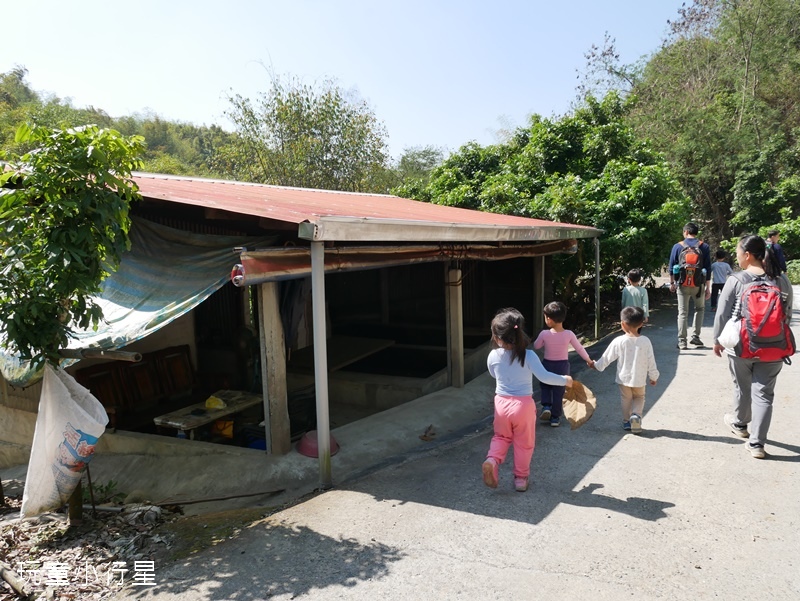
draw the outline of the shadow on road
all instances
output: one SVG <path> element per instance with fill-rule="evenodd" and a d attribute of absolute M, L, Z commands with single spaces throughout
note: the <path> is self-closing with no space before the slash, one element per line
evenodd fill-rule
<path fill-rule="evenodd" d="M 579 430 L 569 431 L 568 426 L 554 429 L 538 424 L 530 492 L 522 497 L 510 487 L 512 450 L 500 471 L 501 485 L 491 491 L 482 484 L 479 472 L 491 435 L 491 415 L 468 431 L 457 432 L 435 449 L 424 449 L 381 465 L 382 469 L 365 478 L 363 473 L 339 487 L 365 493 L 383 499 L 395 499 L 402 503 L 421 503 L 503 519 L 539 523 L 562 503 L 603 509 L 627 515 L 640 520 L 654 521 L 667 517 L 667 511 L 676 504 L 668 499 L 639 497 L 616 498 L 610 493 L 600 492 L 607 484 L 587 480 L 599 461 L 616 453 L 616 447 L 631 435 L 623 431 L 618 388 L 614 382 L 615 365 L 601 373 L 589 370 L 580 358 L 572 363 L 572 374 L 591 388 L 597 395 L 598 407 L 592 419 Z M 704 322 L 705 347 L 678 352 L 675 328 L 676 302 L 663 304 L 642 333 L 652 340 L 660 375 L 656 387 L 648 386 L 643 433 L 638 437 L 655 446 L 660 439 L 672 439 L 691 444 L 740 446 L 743 441 L 724 434 L 721 419 L 730 378 L 724 358 L 715 358 L 710 347 L 714 313 L 706 310 Z M 669 412 L 686 411 L 687 392 L 694 390 L 697 397 L 697 387 L 675 379 L 679 378 L 693 378 L 700 383 L 702 401 L 720 406 L 720 435 L 711 435 L 689 430 L 696 426 L 687 414 L 687 430 L 648 427 L 648 414 L 661 403 L 670 403 Z M 635 480 L 657 476 L 648 474 L 645 461 L 638 469 L 623 463 L 630 460 L 628 447 L 624 447 L 620 477 Z M 800 447 L 770 440 L 771 445 L 792 452 L 792 456 L 772 457 L 779 461 L 800 461 Z M 609 336 L 587 350 L 594 359 L 599 357 L 617 333 Z M 644 445 L 637 444 L 631 449 L 638 453 L 649 452 Z M 402 461 L 414 460 L 404 468 Z M 670 492 L 655 488 L 669 497 Z M 693 357 L 701 358 L 693 365 Z"/>
<path fill-rule="evenodd" d="M 625 514 L 635 518 L 652 521 L 667 517 L 665 510 L 675 506 L 673 503 L 638 497 L 629 497 L 625 499 L 619 499 L 602 494 L 594 494 L 600 489 L 604 488 L 604 484 L 592 483 L 585 486 L 578 491 L 572 491 L 562 499 L 562 502 L 572 505 L 590 508 L 598 508 Z"/>
<path fill-rule="evenodd" d="M 291 526 L 261 521 L 249 526 L 248 531 L 257 534 L 262 544 L 254 555 L 251 547 L 239 545 L 235 539 L 208 549 L 201 555 L 194 556 L 184 561 L 179 571 L 173 571 L 168 579 L 160 580 L 157 587 L 134 590 L 128 589 L 129 598 L 147 599 L 151 593 L 177 595 L 192 590 L 192 597 L 207 600 L 263 601 L 272 597 L 293 598 L 330 586 L 353 587 L 361 582 L 385 577 L 393 564 L 403 559 L 405 554 L 392 547 L 376 542 L 364 545 L 355 540 L 325 536 L 306 527 Z M 308 559 L 300 561 L 294 552 L 313 553 L 313 567 L 310 571 Z M 346 589 L 341 595 L 347 596 Z"/>

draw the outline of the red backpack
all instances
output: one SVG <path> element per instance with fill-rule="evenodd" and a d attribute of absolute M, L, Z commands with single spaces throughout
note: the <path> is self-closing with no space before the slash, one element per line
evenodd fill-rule
<path fill-rule="evenodd" d="M 762 361 L 774 361 L 783 360 L 787 363 L 791 363 L 789 357 L 795 353 L 795 340 L 787 319 L 781 290 L 777 283 L 760 276 L 744 285 L 739 298 L 739 310 L 741 317 L 741 351 L 739 356 L 743 358 L 756 358 Z"/>

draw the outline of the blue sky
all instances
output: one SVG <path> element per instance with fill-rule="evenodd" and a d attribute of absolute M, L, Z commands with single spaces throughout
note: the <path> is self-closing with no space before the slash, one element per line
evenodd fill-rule
<path fill-rule="evenodd" d="M 133 3 L 104 0 L 28 0 L 4 4 L 0 73 L 19 65 L 28 68 L 28 80 L 34 89 L 71 99 L 75 106 L 96 106 L 116 117 L 149 110 L 167 119 L 230 127 L 224 116 L 229 91 L 253 98 L 269 87 L 268 67 L 280 75 L 291 74 L 310 84 L 333 77 L 342 88 L 356 90 L 387 128 L 391 155 L 398 157 L 404 148 L 431 144 L 453 151 L 471 139 L 485 145 L 496 141 L 496 130 L 525 124 L 530 113 L 549 116 L 567 113 L 575 96 L 577 73 L 585 65 L 584 54 L 592 44 L 601 44 L 606 31 L 616 39 L 622 62 L 632 62 L 656 50 L 683 0 L 505 0 L 487 1 L 385 0 L 282 0 L 211 2 L 204 0 L 143 0 Z"/>

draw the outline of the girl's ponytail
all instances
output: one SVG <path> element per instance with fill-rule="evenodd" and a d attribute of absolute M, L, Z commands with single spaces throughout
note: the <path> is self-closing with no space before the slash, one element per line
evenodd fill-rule
<path fill-rule="evenodd" d="M 776 279 L 780 276 L 781 272 L 777 258 L 771 245 L 766 244 L 766 242 L 762 237 L 752 234 L 745 234 L 739 239 L 739 244 L 743 250 L 750 253 L 753 257 L 761 262 L 767 277 L 771 279 Z"/>
<path fill-rule="evenodd" d="M 524 366 L 527 348 L 530 343 L 530 339 L 524 330 L 525 324 L 524 318 L 520 312 L 512 307 L 499 310 L 492 322 L 491 327 L 492 333 L 495 338 L 505 343 L 511 347 L 511 363 L 515 360 L 519 360 L 520 364 Z"/>

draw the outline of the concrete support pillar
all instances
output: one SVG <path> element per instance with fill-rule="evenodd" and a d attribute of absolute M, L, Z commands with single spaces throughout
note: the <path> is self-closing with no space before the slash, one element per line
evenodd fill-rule
<path fill-rule="evenodd" d="M 446 281 L 446 298 L 447 326 L 448 339 L 447 343 L 448 349 L 449 385 L 458 388 L 463 388 L 465 383 L 464 347 L 463 309 L 462 292 L 463 288 L 461 283 L 462 271 L 456 268 L 451 268 L 447 270 Z"/>
<path fill-rule="evenodd" d="M 325 288 L 324 267 L 324 243 L 315 241 L 311 243 L 312 299 L 314 362 L 316 401 L 318 454 L 319 460 L 319 480 L 321 489 L 328 489 L 332 487 L 331 464 L 330 427 L 328 385 L 327 345 L 326 334 Z"/>
<path fill-rule="evenodd" d="M 533 313 L 531 322 L 533 338 L 535 338 L 544 327 L 544 321 L 543 310 L 545 302 L 545 256 L 537 256 L 533 258 Z"/>
<path fill-rule="evenodd" d="M 390 321 L 390 301 L 389 278 L 389 272 L 387 268 L 379 269 L 380 287 L 381 322 L 383 324 L 388 324 Z"/>

